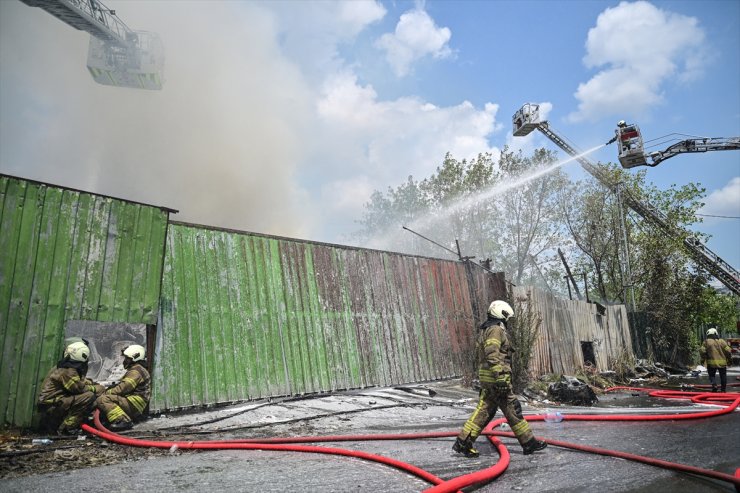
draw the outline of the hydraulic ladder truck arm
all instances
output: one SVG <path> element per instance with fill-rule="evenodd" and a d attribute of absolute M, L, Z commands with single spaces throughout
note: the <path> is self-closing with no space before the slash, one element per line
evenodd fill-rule
<path fill-rule="evenodd" d="M 682 239 L 682 243 L 689 256 L 699 265 L 706 270 L 721 282 L 736 295 L 740 296 L 740 273 L 734 268 L 704 245 L 693 235 L 689 232 L 671 225 L 666 216 L 646 200 L 623 188 L 620 192 L 625 203 L 646 221 L 659 229 L 670 238 Z M 619 184 L 615 182 L 607 173 L 593 163 L 572 145 L 550 127 L 547 121 L 540 121 L 539 114 L 539 105 L 532 103 L 527 103 L 515 113 L 512 119 L 514 136 L 524 136 L 537 129 L 568 154 L 576 159 L 584 169 L 610 190 L 616 191 Z M 637 138 L 642 139 L 637 129 Z"/>
<path fill-rule="evenodd" d="M 628 124 L 623 120 L 618 123 L 614 138 L 606 144 L 617 142 L 618 148 L 618 159 L 623 168 L 627 169 L 639 166 L 656 166 L 665 160 L 680 154 L 728 150 L 740 150 L 740 137 L 719 137 L 713 138 L 699 137 L 680 140 L 661 151 L 645 152 L 644 143 L 639 127 L 634 124 Z"/>
<path fill-rule="evenodd" d="M 115 10 L 109 9 L 100 0 L 20 0 L 27 5 L 40 8 L 75 29 L 85 31 L 91 35 L 88 52 L 87 67 L 95 82 L 105 85 L 142 89 L 159 90 L 163 86 L 164 47 L 158 35 L 152 32 L 132 30 L 117 16 Z"/>

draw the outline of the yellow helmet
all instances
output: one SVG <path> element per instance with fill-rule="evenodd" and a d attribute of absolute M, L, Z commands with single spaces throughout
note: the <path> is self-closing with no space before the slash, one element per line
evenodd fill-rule
<path fill-rule="evenodd" d="M 508 303 L 504 301 L 500 300 L 496 300 L 491 303 L 488 310 L 488 314 L 495 318 L 507 321 L 510 317 L 514 316 L 514 311 Z"/>
<path fill-rule="evenodd" d="M 87 345 L 80 341 L 81 342 L 74 342 L 68 345 L 65 349 L 64 353 L 64 357 L 72 361 L 81 362 L 87 362 L 90 354 L 90 351 Z"/>

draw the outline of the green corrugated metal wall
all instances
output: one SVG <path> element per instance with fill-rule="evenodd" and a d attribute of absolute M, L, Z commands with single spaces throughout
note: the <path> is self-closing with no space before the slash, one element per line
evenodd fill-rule
<path fill-rule="evenodd" d="M 462 263 L 200 227 L 171 222 L 168 232 L 151 410 L 179 409 L 249 399 L 429 380 L 462 374 L 469 365 L 474 322 L 472 294 L 477 304 L 488 303 L 497 289 L 503 295 L 503 280 L 479 270 L 469 269 Z"/>
<path fill-rule="evenodd" d="M 64 326 L 66 320 L 87 320 L 154 324 L 157 317 L 164 246 L 169 212 L 164 209 L 0 175 L 0 330 L 0 347 L 2 358 L 0 369 L 0 423 L 22 426 L 31 425 L 38 385 L 61 355 Z"/>

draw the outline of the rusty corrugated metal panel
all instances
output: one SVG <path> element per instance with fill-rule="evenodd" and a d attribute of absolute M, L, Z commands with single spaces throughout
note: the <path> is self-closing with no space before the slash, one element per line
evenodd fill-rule
<path fill-rule="evenodd" d="M 625 305 L 608 306 L 604 315 L 599 315 L 595 305 L 581 301 L 558 298 L 544 291 L 529 287 L 515 287 L 514 295 L 525 297 L 528 293 L 535 309 L 542 319 L 542 326 L 530 362 L 530 368 L 535 374 L 558 373 L 571 373 L 584 365 L 581 341 L 593 342 L 597 367 L 601 370 L 607 370 L 612 360 L 620 356 L 622 350 L 632 355 L 632 345 Z"/>
<path fill-rule="evenodd" d="M 163 250 L 168 217 L 167 210 L 7 176 L 0 175 L 0 317 L 2 366 L 0 372 L 0 422 L 20 426 L 31 424 L 38 385 L 61 355 L 65 321 L 74 319 L 155 324 L 158 307 Z"/>
<path fill-rule="evenodd" d="M 473 327 L 481 315 L 471 313 L 472 298 L 491 299 L 489 272 L 467 273 L 463 263 L 217 229 L 172 222 L 169 229 L 165 261 L 161 308 L 151 411 L 177 409 L 281 395 L 290 395 L 428 380 L 460 375 L 469 364 Z M 471 275 L 478 287 L 471 291 L 467 278 Z"/>

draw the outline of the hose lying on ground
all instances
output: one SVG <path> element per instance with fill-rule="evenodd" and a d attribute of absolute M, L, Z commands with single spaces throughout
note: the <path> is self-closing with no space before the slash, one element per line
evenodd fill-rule
<path fill-rule="evenodd" d="M 472 485 L 484 484 L 501 475 L 509 465 L 510 457 L 507 449 L 497 436 L 513 437 L 512 433 L 492 430 L 506 421 L 502 418 L 492 421 L 483 431 L 499 454 L 499 459 L 493 466 L 468 474 L 445 480 L 408 463 L 366 452 L 330 447 L 301 445 L 297 443 L 308 443 L 352 441 L 424 439 L 456 436 L 457 432 L 402 434 L 386 434 L 232 440 L 224 441 L 155 441 L 130 438 L 112 433 L 104 427 L 96 410 L 95 417 L 96 428 L 83 424 L 83 430 L 115 443 L 141 447 L 170 448 L 174 446 L 183 449 L 233 449 L 266 450 L 317 453 L 347 456 L 381 463 L 405 471 L 434 485 L 428 492 L 453 492 Z M 708 411 L 678 414 L 640 415 L 585 415 L 569 414 L 564 416 L 564 421 L 650 421 L 700 419 L 732 413 L 740 404 L 740 394 L 724 394 L 700 392 L 685 392 L 627 387 L 613 387 L 606 391 L 623 390 L 646 392 L 652 397 L 690 399 L 695 403 L 719 404 L 725 407 Z M 549 444 L 602 455 L 606 455 L 640 462 L 672 470 L 699 475 L 734 484 L 736 490 L 740 491 L 740 468 L 732 475 L 628 453 L 597 448 L 550 439 L 543 439 Z M 544 415 L 527 415 L 527 421 L 543 421 Z"/>

